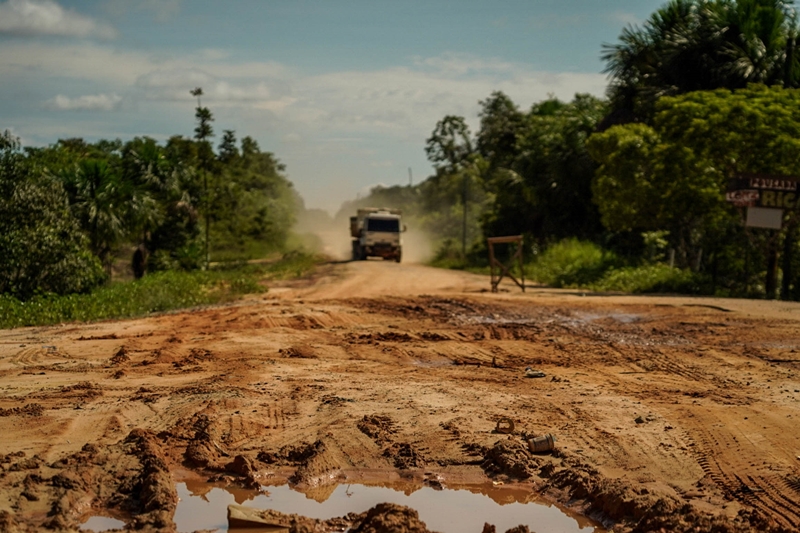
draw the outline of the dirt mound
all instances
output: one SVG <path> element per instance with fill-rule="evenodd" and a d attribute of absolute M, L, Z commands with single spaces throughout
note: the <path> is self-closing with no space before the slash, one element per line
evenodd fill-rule
<path fill-rule="evenodd" d="M 431 533 L 420 519 L 417 511 L 403 506 L 387 503 L 380 503 L 358 517 L 357 521 L 358 525 L 351 530 L 352 533 Z"/>
<path fill-rule="evenodd" d="M 128 363 L 131 359 L 128 354 L 128 350 L 124 346 L 119 348 L 117 352 L 113 355 L 109 362 L 113 366 L 117 366 L 122 365 Z"/>
<path fill-rule="evenodd" d="M 216 469 L 222 469 L 222 465 L 223 457 L 227 456 L 218 443 L 212 434 L 213 430 L 212 425 L 213 420 L 209 414 L 201 413 L 195 416 L 192 421 L 191 426 L 194 431 L 186 447 L 184 454 L 184 459 L 188 466 Z"/>
<path fill-rule="evenodd" d="M 392 441 L 392 435 L 396 432 L 394 423 L 391 417 L 383 415 L 366 415 L 356 424 L 359 430 L 371 438 L 380 446 L 384 445 Z"/>
<path fill-rule="evenodd" d="M 24 406 L 7 409 L 0 408 L 0 417 L 17 416 L 27 416 L 38 417 L 44 415 L 44 407 L 37 403 L 31 403 Z"/>
<path fill-rule="evenodd" d="M 278 352 L 281 355 L 288 358 L 307 359 L 316 359 L 317 356 L 312 347 L 300 345 L 298 346 L 292 346 L 288 348 L 284 349 L 279 349 Z"/>
<path fill-rule="evenodd" d="M 138 494 L 142 513 L 135 517 L 135 526 L 140 529 L 145 527 L 168 528 L 174 528 L 172 519 L 178 500 L 177 492 L 174 485 L 165 456 L 161 450 L 154 433 L 141 429 L 136 429 L 131 432 L 124 442 L 129 446 L 131 455 L 137 457 L 141 465 L 141 469 L 133 492 Z"/>
<path fill-rule="evenodd" d="M 257 479 L 257 470 L 249 458 L 242 455 L 237 455 L 232 462 L 225 465 L 225 470 L 243 477 L 245 481 L 245 487 L 257 490 L 260 488 L 260 484 Z"/>
<path fill-rule="evenodd" d="M 294 465 L 302 464 L 318 453 L 323 446 L 322 441 L 317 441 L 313 443 L 303 443 L 284 446 L 276 452 L 262 451 L 258 453 L 257 459 L 265 464 Z"/>
<path fill-rule="evenodd" d="M 290 481 L 302 487 L 314 487 L 328 484 L 334 481 L 340 471 L 341 466 L 328 445 L 324 440 L 319 440 L 314 445 L 313 453 L 300 464 Z"/>
<path fill-rule="evenodd" d="M 496 442 L 486 453 L 481 467 L 490 475 L 503 475 L 520 480 L 527 479 L 536 474 L 538 470 L 537 460 L 529 451 L 526 445 L 514 438 Z"/>
<path fill-rule="evenodd" d="M 392 459 L 394 467 L 402 470 L 421 467 L 425 465 L 427 461 L 424 457 L 415 447 L 408 443 L 393 443 L 383 451 L 382 456 Z"/>

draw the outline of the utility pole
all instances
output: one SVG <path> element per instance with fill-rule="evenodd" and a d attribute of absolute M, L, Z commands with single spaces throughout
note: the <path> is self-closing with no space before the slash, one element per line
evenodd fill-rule
<path fill-rule="evenodd" d="M 409 183 L 409 187 L 412 187 L 413 185 L 412 168 L 410 167 L 408 167 Z"/>
<path fill-rule="evenodd" d="M 204 204 L 205 202 L 205 240 L 204 245 L 205 265 L 205 269 L 208 270 L 210 266 L 209 237 L 210 221 L 210 200 L 208 194 L 208 170 L 206 167 L 206 161 L 201 161 L 201 170 L 203 174 Z M 200 122 L 197 132 L 196 138 L 204 143 L 206 137 L 212 135 L 209 127 L 207 133 L 203 126 L 203 120 L 202 116 L 203 109 L 201 105 L 201 98 L 203 91 L 201 87 L 190 90 L 190 94 L 197 97 L 198 101 L 197 111 L 196 115 Z M 210 119 L 210 112 L 207 117 Z"/>

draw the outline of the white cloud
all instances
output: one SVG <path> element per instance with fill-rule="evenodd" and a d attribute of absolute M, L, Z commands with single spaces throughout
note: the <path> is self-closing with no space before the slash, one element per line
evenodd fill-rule
<path fill-rule="evenodd" d="M 144 91 L 145 96 L 150 99 L 159 100 L 185 100 L 189 98 L 193 98 L 190 94 L 190 88 L 203 87 L 203 96 L 207 101 L 222 102 L 269 102 L 272 96 L 272 92 L 266 82 L 246 82 L 225 80 L 198 68 L 179 68 L 166 70 L 155 70 L 139 77 L 136 81 L 136 86 Z"/>
<path fill-rule="evenodd" d="M 159 62 L 144 54 L 120 51 L 94 44 L 54 45 L 42 42 L 12 42 L 3 44 L 3 52 L 0 56 L 0 78 L 12 79 L 16 76 L 41 76 L 66 77 L 82 81 L 129 86 L 133 84 L 138 76 L 159 66 Z"/>
<path fill-rule="evenodd" d="M 512 72 L 515 68 L 514 64 L 509 62 L 475 57 L 465 54 L 446 53 L 435 57 L 423 58 L 418 57 L 414 59 L 414 65 L 418 67 L 423 67 L 447 75 L 457 75 L 461 76 L 469 74 L 478 75 L 482 74 L 484 75 L 490 72 L 497 73 L 507 73 Z"/>
<path fill-rule="evenodd" d="M 218 114 L 222 108 L 239 108 L 245 121 L 268 121 L 274 129 L 296 133 L 306 140 L 322 135 L 370 139 L 376 135 L 388 135 L 397 140 L 417 142 L 428 135 L 437 121 L 447 114 L 464 115 L 473 129 L 477 127 L 478 102 L 499 89 L 524 108 L 551 95 L 569 101 L 577 91 L 603 96 L 607 82 L 603 74 L 538 71 L 525 64 L 459 54 L 445 54 L 433 57 L 411 59 L 407 65 L 366 71 L 343 71 L 309 76 L 274 61 L 237 62 L 225 50 L 205 50 L 195 53 L 156 57 L 143 53 L 116 50 L 111 47 L 88 43 L 61 46 L 45 43 L 14 42 L 4 45 L 4 53 L 0 55 L 0 80 L 25 79 L 27 83 L 43 84 L 54 78 L 71 79 L 105 95 L 125 94 L 134 102 L 195 102 L 189 91 L 196 87 L 203 87 L 202 103 Z M 114 108 L 120 101 L 71 99 L 65 97 L 49 101 L 52 109 Z"/>
<path fill-rule="evenodd" d="M 0 5 L 0 33 L 6 33 L 16 35 L 50 35 L 76 37 L 95 37 L 105 39 L 111 39 L 117 36 L 117 31 L 111 26 L 70 10 L 66 10 L 53 0 L 9 0 Z"/>
<path fill-rule="evenodd" d="M 298 100 L 278 115 L 289 120 L 303 122 L 312 127 L 340 131 L 389 133 L 395 135 L 418 137 L 429 133 L 437 121 L 446 114 L 462 115 L 475 125 L 480 100 L 487 98 L 493 91 L 502 90 L 523 108 L 552 94 L 564 100 L 571 100 L 575 93 L 580 92 L 603 95 L 607 82 L 603 74 L 540 72 L 523 65 L 506 64 L 501 68 L 495 62 L 482 68 L 480 59 L 471 63 L 469 76 L 463 77 L 464 68 L 453 66 L 453 62 L 446 59 L 434 58 L 423 65 L 443 65 L 438 69 L 397 67 L 369 72 L 340 72 L 296 80 L 292 93 Z"/>
<path fill-rule="evenodd" d="M 62 111 L 109 111 L 118 109 L 122 101 L 122 97 L 114 93 L 108 94 L 85 95 L 73 98 L 68 97 L 63 95 L 59 95 L 45 102 L 44 106 L 48 109 Z"/>

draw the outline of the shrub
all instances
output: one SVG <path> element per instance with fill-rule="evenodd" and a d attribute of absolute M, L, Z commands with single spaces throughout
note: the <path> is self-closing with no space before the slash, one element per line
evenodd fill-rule
<path fill-rule="evenodd" d="M 66 194 L 60 182 L 40 171 L 34 171 L 17 153 L 0 153 L 0 293 L 6 293 L 21 299 L 27 299 L 38 293 L 47 292 L 61 294 L 89 291 L 104 281 L 106 276 L 98 259 L 89 251 L 87 240 L 82 234 L 69 209 Z"/>
<path fill-rule="evenodd" d="M 668 293 L 698 293 L 703 291 L 700 277 L 688 270 L 683 270 L 663 264 L 653 264 L 639 267 L 627 267 L 609 271 L 598 281 L 590 285 L 591 290 L 606 291 L 620 291 L 634 293 L 651 293 L 655 292 Z"/>
<path fill-rule="evenodd" d="M 613 253 L 604 250 L 596 244 L 575 239 L 568 239 L 548 247 L 536 260 L 533 264 L 528 266 L 526 276 L 541 283 L 556 287 L 567 287 L 586 286 L 602 277 L 604 273 L 619 261 Z"/>

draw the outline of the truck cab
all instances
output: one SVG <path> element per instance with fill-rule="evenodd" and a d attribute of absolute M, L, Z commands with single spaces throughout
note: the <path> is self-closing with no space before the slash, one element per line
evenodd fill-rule
<path fill-rule="evenodd" d="M 401 233 L 406 229 L 401 223 L 401 210 L 384 208 L 363 208 L 358 210 L 357 216 L 350 218 L 353 260 L 365 260 L 369 257 L 380 257 L 384 259 L 392 259 L 400 263 L 402 255 L 402 244 Z"/>

